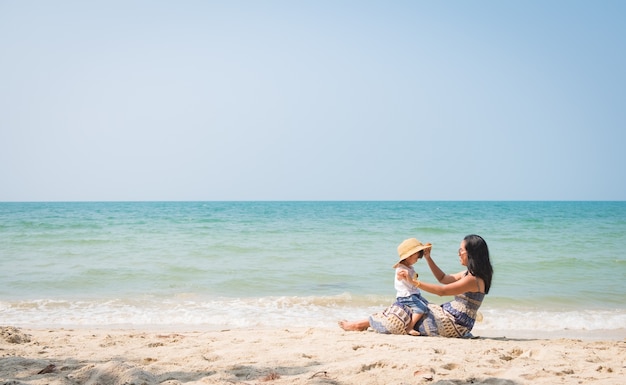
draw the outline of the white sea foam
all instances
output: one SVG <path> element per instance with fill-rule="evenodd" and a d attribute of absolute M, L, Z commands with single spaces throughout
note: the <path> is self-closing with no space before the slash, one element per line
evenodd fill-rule
<path fill-rule="evenodd" d="M 481 329 L 494 330 L 529 330 L 548 331 L 571 330 L 614 330 L 626 328 L 626 311 L 622 309 L 608 310 L 551 311 L 541 310 L 531 310 L 523 311 L 504 309 L 490 310 L 483 310 L 483 320 L 480 325 Z"/>
<path fill-rule="evenodd" d="M 139 327 L 167 326 L 200 327 L 214 329 L 228 328 L 271 327 L 333 327 L 341 319 L 361 319 L 383 308 L 385 304 L 365 306 L 352 306 L 341 301 L 336 302 L 314 298 L 286 297 L 264 297 L 241 299 L 226 298 L 200 301 L 190 300 L 112 300 L 99 302 L 46 300 L 15 302 L 0 302 L 0 324 L 18 326 L 54 326 L 58 327 L 131 325 Z M 588 310 L 574 311 L 516 310 L 487 308 L 481 310 L 483 320 L 475 325 L 480 331 L 506 331 L 527 330 L 540 332 L 559 331 L 623 330 L 626 324 L 626 310 Z"/>

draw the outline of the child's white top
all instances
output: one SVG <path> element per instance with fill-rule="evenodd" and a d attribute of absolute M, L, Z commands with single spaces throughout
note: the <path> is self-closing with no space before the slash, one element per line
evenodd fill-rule
<path fill-rule="evenodd" d="M 408 267 L 402 264 L 401 264 L 395 269 L 394 282 L 394 286 L 396 290 L 396 297 L 407 297 L 413 294 L 420 294 L 420 290 L 415 286 L 404 280 L 399 280 L 397 276 L 398 272 L 403 270 L 407 271 L 409 279 L 415 277 L 415 271 L 412 267 Z"/>

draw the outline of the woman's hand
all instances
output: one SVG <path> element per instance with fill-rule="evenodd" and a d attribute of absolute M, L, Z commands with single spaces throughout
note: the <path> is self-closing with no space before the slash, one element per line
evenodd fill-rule
<path fill-rule="evenodd" d="M 429 246 L 431 246 L 423 250 L 423 255 L 424 257 L 429 259 L 430 257 L 430 253 L 432 248 L 432 244 L 430 243 L 427 243 L 424 245 Z"/>

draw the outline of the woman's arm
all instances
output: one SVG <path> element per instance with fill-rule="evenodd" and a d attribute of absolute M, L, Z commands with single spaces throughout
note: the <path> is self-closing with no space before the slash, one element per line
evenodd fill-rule
<path fill-rule="evenodd" d="M 424 256 L 430 269 L 434 276 L 440 283 L 444 284 L 448 284 L 456 281 L 462 277 L 458 275 L 462 273 L 453 275 L 449 275 L 442 271 L 432 259 L 430 255 L 431 248 L 429 248 L 424 250 Z"/>
<path fill-rule="evenodd" d="M 472 275 L 463 271 L 453 275 L 447 275 L 447 277 L 451 277 L 455 280 L 452 283 L 441 285 L 427 283 L 416 280 L 411 281 L 413 284 L 420 289 L 441 296 L 447 296 L 458 295 L 467 292 L 476 292 L 478 287 L 477 283 L 478 279 Z"/>

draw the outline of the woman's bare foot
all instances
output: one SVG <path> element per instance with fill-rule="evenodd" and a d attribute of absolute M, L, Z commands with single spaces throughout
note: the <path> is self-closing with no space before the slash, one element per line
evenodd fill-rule
<path fill-rule="evenodd" d="M 338 324 L 343 330 L 348 331 L 362 331 L 366 330 L 369 326 L 369 322 L 366 323 L 358 321 L 354 322 L 350 322 L 346 320 L 342 320 L 338 322 Z"/>

